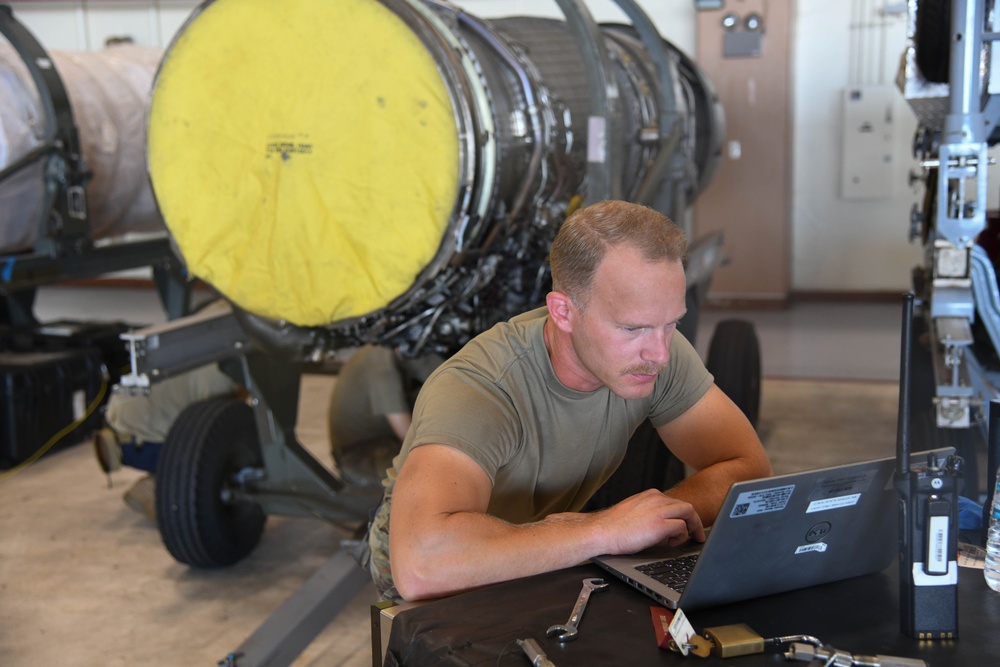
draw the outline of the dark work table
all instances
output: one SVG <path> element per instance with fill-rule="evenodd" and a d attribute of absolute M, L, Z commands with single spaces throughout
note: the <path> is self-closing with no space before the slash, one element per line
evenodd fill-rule
<path fill-rule="evenodd" d="M 688 657 L 657 646 L 650 608 L 658 605 L 590 563 L 576 567 L 496 585 L 398 611 L 392 618 L 384 664 L 516 667 L 531 664 L 514 639 L 535 638 L 556 667 L 641 665 L 730 665 L 737 667 L 824 664 L 788 661 L 781 652 L 723 659 Z M 897 566 L 893 564 L 886 571 L 833 583 L 702 610 L 684 611 L 696 630 L 744 622 L 765 638 L 790 635 L 811 635 L 834 647 L 854 654 L 903 656 L 924 659 L 932 667 L 968 667 L 1000 664 L 1000 595 L 987 588 L 981 569 L 959 568 L 959 638 L 951 641 L 918 641 L 900 633 Z M 583 578 L 602 577 L 612 585 L 603 591 L 592 594 L 575 641 L 561 643 L 544 635 L 549 625 L 567 622 L 581 588 Z"/>

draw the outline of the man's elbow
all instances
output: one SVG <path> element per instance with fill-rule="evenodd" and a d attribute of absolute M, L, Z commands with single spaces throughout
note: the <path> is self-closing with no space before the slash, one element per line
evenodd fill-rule
<path fill-rule="evenodd" d="M 401 598 L 408 601 L 414 601 L 440 597 L 446 593 L 440 581 L 440 568 L 433 563 L 427 562 L 409 563 L 402 559 L 393 559 L 391 563 L 393 583 Z M 397 564 L 397 560 L 404 561 Z"/>
<path fill-rule="evenodd" d="M 757 454 L 750 459 L 748 466 L 750 473 L 749 479 L 758 479 L 773 476 L 773 469 L 770 460 L 762 446 Z"/>

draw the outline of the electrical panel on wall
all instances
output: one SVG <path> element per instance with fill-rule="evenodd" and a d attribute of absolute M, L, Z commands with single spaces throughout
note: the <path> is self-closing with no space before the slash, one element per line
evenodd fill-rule
<path fill-rule="evenodd" d="M 890 198 L 895 180 L 893 152 L 894 106 L 898 92 L 890 85 L 871 85 L 847 88 L 843 92 L 842 119 L 842 153 L 840 195 L 844 200 L 871 200 Z"/>
<path fill-rule="evenodd" d="M 764 32 L 763 22 L 760 14 L 753 12 L 741 16 L 735 12 L 729 12 L 723 16 L 721 24 L 724 30 L 723 35 L 723 54 L 725 58 L 743 58 L 750 57 L 757 58 L 761 57 Z"/>

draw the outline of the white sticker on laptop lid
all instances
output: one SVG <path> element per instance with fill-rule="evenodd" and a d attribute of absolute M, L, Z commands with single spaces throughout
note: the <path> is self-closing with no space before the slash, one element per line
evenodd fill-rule
<path fill-rule="evenodd" d="M 795 484 L 779 487 L 742 492 L 737 498 L 730 515 L 731 518 L 736 518 L 784 510 L 794 490 Z"/>
<path fill-rule="evenodd" d="M 804 545 L 796 548 L 795 555 L 799 555 L 804 553 L 819 552 L 821 553 L 827 551 L 827 543 L 819 542 L 817 543 Z"/>
<path fill-rule="evenodd" d="M 806 512 L 810 513 L 852 506 L 856 505 L 870 487 L 875 476 L 875 470 L 869 470 L 850 474 L 836 475 L 819 479 L 809 494 L 809 504 Z"/>
<path fill-rule="evenodd" d="M 845 496 L 816 500 L 809 503 L 806 513 L 810 513 L 856 505 L 862 494 L 851 494 Z"/>

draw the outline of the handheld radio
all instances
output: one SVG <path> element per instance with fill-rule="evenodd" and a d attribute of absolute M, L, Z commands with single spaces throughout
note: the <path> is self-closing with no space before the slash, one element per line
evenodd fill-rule
<path fill-rule="evenodd" d="M 958 496 L 961 480 L 962 458 L 952 455 L 941 461 L 931 454 L 926 461 L 911 464 L 909 445 L 910 399 L 910 370 L 913 334 L 913 293 L 907 293 L 904 298 L 898 423 L 897 428 L 897 467 L 894 476 L 894 484 L 899 495 L 899 559 L 901 631 L 908 636 L 919 639 L 955 639 L 958 635 L 957 590 Z"/>

